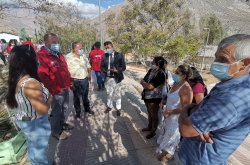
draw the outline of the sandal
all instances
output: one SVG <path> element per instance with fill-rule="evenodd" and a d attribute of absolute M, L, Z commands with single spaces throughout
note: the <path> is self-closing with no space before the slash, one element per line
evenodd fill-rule
<path fill-rule="evenodd" d="M 160 154 L 159 154 L 157 158 L 159 161 L 166 162 L 171 160 L 174 159 L 174 156 L 165 151 L 164 151 Z"/>

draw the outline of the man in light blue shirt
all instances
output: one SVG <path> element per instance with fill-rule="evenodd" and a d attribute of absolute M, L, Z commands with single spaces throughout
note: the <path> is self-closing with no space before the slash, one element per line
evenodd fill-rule
<path fill-rule="evenodd" d="M 222 165 L 227 164 L 229 156 L 232 154 L 248 135 L 250 131 L 250 76 L 249 72 L 250 68 L 250 35 L 239 34 L 223 39 L 221 42 L 215 55 L 215 61 L 211 66 L 211 74 L 218 78 L 221 82 L 214 87 L 210 93 L 193 113 L 189 117 L 187 114 L 187 110 L 184 110 L 180 117 L 179 124 L 180 122 L 180 130 L 181 134 L 184 138 L 180 146 L 179 157 L 182 164 L 187 165 Z"/>

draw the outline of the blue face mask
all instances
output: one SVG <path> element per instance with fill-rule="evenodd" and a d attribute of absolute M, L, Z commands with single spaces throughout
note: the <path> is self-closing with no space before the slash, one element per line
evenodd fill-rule
<path fill-rule="evenodd" d="M 180 76 L 176 74 L 173 74 L 172 77 L 175 83 L 176 81 L 176 83 L 180 82 Z"/>
<path fill-rule="evenodd" d="M 78 52 L 79 56 L 83 56 L 84 52 L 83 53 L 83 49 L 82 49 L 78 50 Z"/>
<path fill-rule="evenodd" d="M 112 54 L 113 52 L 113 50 L 111 49 L 107 49 L 107 53 Z"/>
<path fill-rule="evenodd" d="M 237 72 L 231 75 L 228 74 L 228 71 L 230 67 L 232 64 L 223 63 L 215 62 L 213 63 L 212 64 L 210 68 L 210 71 L 213 76 L 222 81 L 228 80 L 232 78 L 234 74 L 239 73 Z M 238 62 L 240 61 L 236 62 L 234 63 L 240 63 Z"/>
<path fill-rule="evenodd" d="M 55 52 L 59 52 L 60 50 L 60 44 L 51 44 L 51 48 L 50 49 Z"/>

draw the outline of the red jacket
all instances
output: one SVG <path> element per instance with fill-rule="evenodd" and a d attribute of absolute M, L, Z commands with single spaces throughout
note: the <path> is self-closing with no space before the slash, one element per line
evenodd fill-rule
<path fill-rule="evenodd" d="M 38 60 L 40 64 L 38 69 L 38 73 L 40 78 L 42 82 L 52 95 L 55 95 L 61 92 L 62 92 L 62 90 L 70 88 L 71 84 L 72 84 L 71 79 L 70 73 L 69 73 L 67 64 L 63 55 L 59 54 L 57 58 L 57 56 L 52 54 L 44 47 L 42 47 L 38 53 L 37 51 L 37 54 Z"/>
<path fill-rule="evenodd" d="M 28 41 L 23 42 L 22 45 L 31 45 L 29 46 L 33 47 L 34 50 L 37 51 L 37 49 L 32 42 L 27 40 Z"/>
<path fill-rule="evenodd" d="M 90 62 L 92 67 L 92 70 L 97 71 L 101 71 L 101 66 L 102 58 L 105 53 L 104 51 L 99 48 L 96 48 L 90 52 L 89 59 Z"/>

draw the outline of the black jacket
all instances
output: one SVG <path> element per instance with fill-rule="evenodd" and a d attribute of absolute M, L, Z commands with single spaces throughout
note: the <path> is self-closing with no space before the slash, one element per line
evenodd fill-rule
<path fill-rule="evenodd" d="M 119 83 L 124 79 L 123 71 L 127 70 L 126 69 L 126 66 L 124 57 L 121 53 L 115 52 L 114 51 L 114 56 L 113 67 L 114 67 L 119 71 L 116 73 L 112 73 L 111 71 L 111 76 L 108 76 L 107 73 L 108 68 L 109 56 L 111 54 L 106 53 L 104 54 L 101 65 L 101 71 L 105 73 L 106 75 L 106 76 L 115 78 L 116 82 Z"/>

